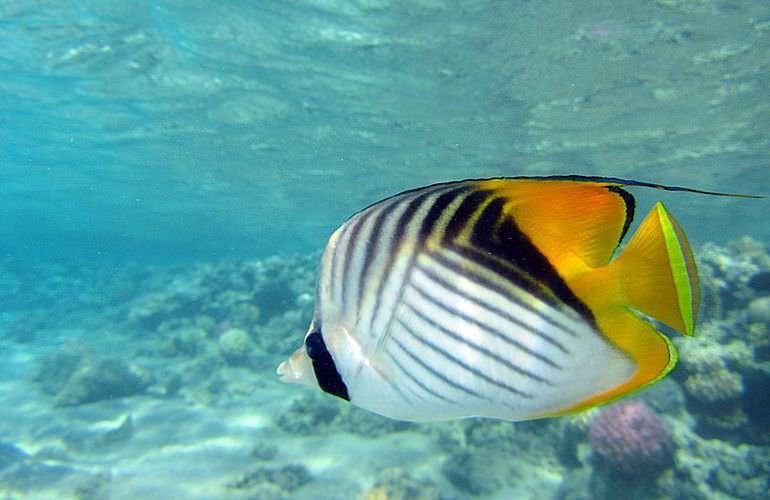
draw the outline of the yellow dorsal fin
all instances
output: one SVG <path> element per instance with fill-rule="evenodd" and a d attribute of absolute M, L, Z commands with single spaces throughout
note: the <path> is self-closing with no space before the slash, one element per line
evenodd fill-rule
<path fill-rule="evenodd" d="M 585 272 L 585 266 L 594 267 L 605 266 L 610 260 L 614 251 L 633 217 L 633 197 L 615 184 L 595 181 L 528 178 L 514 179 L 491 179 L 478 182 L 479 188 L 491 191 L 507 200 L 505 209 L 519 227 L 566 279 L 575 274 Z"/>

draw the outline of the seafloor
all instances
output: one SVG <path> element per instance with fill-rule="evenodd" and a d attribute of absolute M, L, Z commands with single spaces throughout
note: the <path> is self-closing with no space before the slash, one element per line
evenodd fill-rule
<path fill-rule="evenodd" d="M 669 378 L 634 398 L 644 404 L 643 442 L 634 442 L 640 429 L 609 413 L 593 411 L 567 418 L 517 423 L 479 419 L 420 425 L 386 420 L 314 390 L 279 384 L 274 373 L 275 365 L 296 347 L 310 318 L 317 254 L 175 267 L 96 267 L 56 266 L 28 268 L 11 258 L 0 262 L 0 302 L 8 307 L 2 317 L 0 345 L 4 358 L 0 394 L 3 416 L 0 422 L 0 494 L 5 498 L 133 499 L 137 498 L 396 499 L 528 498 L 583 499 L 658 499 L 767 498 L 770 469 L 770 336 L 770 258 L 768 246 L 746 237 L 724 246 L 706 244 L 697 250 L 703 283 L 703 312 L 697 338 L 675 338 L 681 362 Z M 596 436 L 611 435 L 610 451 Z M 662 445 L 652 452 L 646 442 Z"/>

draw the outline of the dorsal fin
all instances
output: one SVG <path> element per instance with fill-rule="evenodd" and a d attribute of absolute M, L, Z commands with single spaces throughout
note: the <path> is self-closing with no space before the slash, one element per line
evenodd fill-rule
<path fill-rule="evenodd" d="M 563 179 L 515 178 L 511 179 L 491 179 L 478 182 L 479 189 L 491 191 L 507 200 L 505 210 L 516 222 L 518 226 L 565 277 L 584 270 L 585 266 L 599 267 L 607 264 L 633 219 L 635 198 L 616 184 L 593 181 L 579 181 Z"/>

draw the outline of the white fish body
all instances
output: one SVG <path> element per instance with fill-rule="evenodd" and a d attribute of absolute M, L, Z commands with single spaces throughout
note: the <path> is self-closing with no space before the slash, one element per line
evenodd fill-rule
<path fill-rule="evenodd" d="M 431 186 L 393 196 L 354 215 L 331 236 L 322 259 L 317 288 L 316 311 L 302 347 L 277 369 L 282 380 L 318 386 L 367 410 L 396 419 L 419 421 L 475 416 L 520 420 L 555 415 L 599 402 L 655 380 L 672 367 L 675 356 L 669 342 L 648 323 L 625 311 L 603 313 L 603 302 L 585 299 L 594 283 L 580 277 L 589 275 L 594 260 L 609 261 L 629 222 L 627 193 L 618 194 L 617 183 L 557 180 L 541 183 L 546 190 L 596 190 L 597 204 L 612 196 L 613 209 L 626 211 L 613 215 L 614 226 L 577 239 L 580 251 L 560 251 L 570 245 L 558 239 L 573 237 L 551 229 L 552 246 L 540 235 L 527 234 L 529 219 L 508 204 L 541 188 L 532 179 L 514 180 L 456 182 Z M 614 342 L 605 325 L 628 324 L 630 331 L 650 336 L 657 364 L 652 375 L 640 369 L 640 353 Z M 574 227 L 579 229 L 593 213 L 576 215 Z M 610 249 L 594 249 L 598 238 Z M 517 199 L 506 191 L 513 182 Z M 690 252 L 685 242 L 680 253 Z M 536 225 L 548 234 L 547 225 Z"/>

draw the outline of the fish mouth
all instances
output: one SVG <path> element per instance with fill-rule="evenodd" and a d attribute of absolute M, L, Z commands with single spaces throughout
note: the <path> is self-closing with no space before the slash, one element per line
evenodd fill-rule
<path fill-rule="evenodd" d="M 276 374 L 281 382 L 287 383 L 291 382 L 290 377 L 291 379 L 291 375 L 290 358 L 280 363 L 276 369 Z"/>
<path fill-rule="evenodd" d="M 312 386 L 316 385 L 315 375 L 312 363 L 306 352 L 304 345 L 299 348 L 288 358 L 284 361 L 280 363 L 276 369 L 276 374 L 281 382 L 288 383 L 298 383 Z"/>

